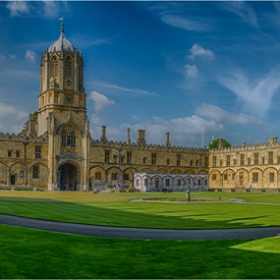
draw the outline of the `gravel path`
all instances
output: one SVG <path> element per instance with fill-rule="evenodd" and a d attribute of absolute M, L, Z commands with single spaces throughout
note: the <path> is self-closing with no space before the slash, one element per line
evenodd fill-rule
<path fill-rule="evenodd" d="M 224 229 L 190 230 L 179 230 L 157 229 L 134 228 L 99 226 L 80 224 L 60 222 L 28 218 L 9 215 L 0 214 L 0 224 L 10 225 L 49 231 L 97 237 L 118 238 L 146 239 L 161 240 L 201 240 L 224 239 L 239 239 L 250 238 L 254 239 L 267 237 L 280 236 L 280 227 L 249 228 L 237 229 Z"/>

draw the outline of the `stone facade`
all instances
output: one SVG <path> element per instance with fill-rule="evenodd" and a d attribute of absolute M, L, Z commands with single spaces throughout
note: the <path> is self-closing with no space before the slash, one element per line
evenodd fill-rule
<path fill-rule="evenodd" d="M 136 173 L 176 175 L 183 178 L 191 177 L 199 174 L 205 178 L 209 174 L 209 188 L 218 190 L 247 189 L 257 190 L 267 189 L 277 191 L 279 186 L 280 146 L 276 138 L 272 138 L 268 144 L 249 146 L 244 145 L 228 149 L 221 148 L 209 151 L 205 148 L 193 148 L 172 146 L 170 142 L 170 136 L 167 131 L 162 145 L 153 145 L 146 143 L 145 130 L 139 130 L 136 143 L 131 142 L 129 128 L 126 133 L 126 139 L 122 142 L 114 142 L 107 139 L 105 126 L 101 126 L 101 136 L 99 140 L 92 139 L 89 132 L 89 123 L 86 110 L 86 95 L 84 87 L 83 74 L 84 65 L 81 53 L 65 37 L 62 23 L 60 37 L 42 55 L 41 66 L 40 93 L 38 97 L 38 106 L 37 117 L 32 116 L 29 121 L 27 132 L 18 135 L 0 133 L 0 189 L 22 189 L 65 190 L 88 190 L 100 185 L 110 186 L 118 183 L 124 186 L 130 185 Z"/>
<path fill-rule="evenodd" d="M 138 131 L 138 138 L 136 143 L 131 143 L 130 139 L 128 136 L 126 142 L 109 142 L 106 138 L 106 128 L 102 126 L 101 140 L 91 140 L 90 149 L 90 185 L 106 183 L 110 186 L 120 183 L 126 186 L 131 184 L 134 177 L 134 173 L 150 173 L 173 174 L 208 174 L 208 153 L 207 149 L 200 149 L 180 147 L 171 146 L 169 142 L 164 145 L 151 145 L 146 143 L 145 134 L 145 130 Z M 168 138 L 168 132 L 165 137 Z M 129 135 L 129 128 L 127 134 Z"/>
<path fill-rule="evenodd" d="M 134 172 L 157 172 L 175 174 L 194 174 L 198 173 L 207 174 L 207 150 L 171 146 L 169 140 L 169 133 L 166 133 L 165 145 L 150 145 L 146 143 L 145 130 L 139 130 L 137 143 L 131 143 L 129 128 L 124 142 L 113 142 L 107 140 L 105 126 L 101 127 L 101 135 L 100 140 L 94 140 L 90 138 L 88 118 L 86 112 L 86 96 L 83 78 L 83 57 L 76 47 L 65 38 L 64 31 L 64 26 L 62 22 L 60 36 L 42 55 L 41 66 L 40 93 L 38 97 L 38 108 L 36 116 L 29 119 L 27 132 L 18 135 L 12 134 L 0 134 L 0 187 L 8 189 L 15 188 L 32 188 L 50 190 L 88 190 L 97 185 L 113 185 L 117 183 L 126 186 L 132 183 Z"/>
<path fill-rule="evenodd" d="M 209 178 L 210 188 L 223 191 L 231 191 L 235 190 L 242 191 L 266 191 L 277 192 L 279 191 L 280 169 L 280 145 L 276 137 L 270 137 L 268 144 L 250 145 L 248 146 L 243 142 L 241 146 L 226 148 L 221 147 L 218 149 L 209 151 Z"/>

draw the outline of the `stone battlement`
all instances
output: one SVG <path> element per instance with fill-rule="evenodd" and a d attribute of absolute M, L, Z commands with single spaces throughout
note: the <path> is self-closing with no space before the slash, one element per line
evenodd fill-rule
<path fill-rule="evenodd" d="M 250 145 L 246 145 L 246 144 L 244 141 L 240 146 L 221 148 L 213 149 L 209 150 L 210 155 L 211 154 L 224 153 L 238 153 L 256 151 L 268 149 L 280 148 L 280 143 L 278 142 L 276 137 L 271 137 L 273 138 L 270 138 L 268 143 L 263 143 Z"/>
<path fill-rule="evenodd" d="M 48 142 L 48 135 L 44 135 L 39 137 L 35 136 L 27 136 L 23 134 L 7 133 L 0 132 L 0 142 L 1 140 L 3 141 L 7 140 L 12 141 L 29 142 L 38 142 L 43 143 Z"/>
<path fill-rule="evenodd" d="M 123 142 L 119 141 L 107 141 L 95 140 L 91 139 L 91 146 L 97 147 L 108 148 L 116 148 L 116 149 L 120 148 L 127 149 L 147 150 L 166 151 L 176 152 L 201 153 L 208 153 L 208 150 L 205 148 L 196 148 L 177 146 L 171 146 L 171 145 L 167 147 L 165 145 L 153 144 L 139 144 L 134 142 L 132 143 Z"/>

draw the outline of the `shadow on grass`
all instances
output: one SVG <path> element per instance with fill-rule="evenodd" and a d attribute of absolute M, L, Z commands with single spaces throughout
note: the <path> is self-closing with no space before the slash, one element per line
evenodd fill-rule
<path fill-rule="evenodd" d="M 243 218 L 239 218 L 226 220 L 226 222 L 243 221 L 242 220 L 246 221 L 244 220 L 249 220 L 268 217 L 272 216 L 270 215 L 263 215 L 261 216 L 247 217 Z"/>
<path fill-rule="evenodd" d="M 65 202 L 49 199 L 39 199 L 7 197 L 0 199 L 0 213 L 49 220 L 98 225 L 129 227 L 152 228 L 187 229 L 199 229 L 230 228 L 259 227 L 268 225 L 263 223 L 253 222 L 255 219 L 269 217 L 270 215 L 252 215 L 252 217 L 245 217 L 249 215 L 245 213 L 236 218 L 228 219 L 218 212 L 211 214 L 192 214 L 196 211 L 199 212 L 198 208 L 192 209 L 190 216 L 182 205 L 177 207 L 177 211 L 173 210 L 174 205 L 162 204 L 149 204 L 126 203 L 98 203 L 89 205 L 72 202 Z M 276 221 L 275 223 L 269 226 L 279 226 Z M 171 211 L 165 211 L 168 206 Z M 148 208 L 151 213 L 146 214 Z M 216 208 L 216 203 L 211 206 Z M 188 207 L 194 207 L 189 204 Z M 238 208 L 238 205 L 233 206 Z"/>
<path fill-rule="evenodd" d="M 223 240 L 201 241 L 152 241 L 98 238 L 85 237 L 4 226 L 0 226 L 0 243 L 1 251 L 0 260 L 1 264 L 0 277 L 6 279 L 26 278 L 31 279 L 90 279 L 169 279 L 173 278 L 188 279 L 279 279 L 279 254 L 248 251 L 234 248 L 244 246 L 252 240 Z"/>

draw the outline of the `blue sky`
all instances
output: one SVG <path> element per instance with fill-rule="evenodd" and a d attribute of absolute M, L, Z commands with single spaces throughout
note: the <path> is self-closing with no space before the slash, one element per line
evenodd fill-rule
<path fill-rule="evenodd" d="M 59 37 L 60 25 L 58 18 L 63 17 L 65 26 L 65 36 L 83 53 L 85 66 L 85 85 L 87 96 L 87 113 L 89 118 L 92 138 L 99 139 L 102 124 L 107 126 L 107 139 L 112 140 L 125 141 L 127 128 L 131 128 L 131 140 L 136 142 L 138 129 L 146 129 L 146 142 L 153 144 L 165 144 L 165 132 L 170 132 L 171 145 L 198 147 L 206 145 L 214 138 L 225 138 L 233 145 L 240 145 L 244 140 L 247 144 L 264 143 L 272 136 L 280 136 L 280 2 L 222 2 L 144 2 L 127 1 L 121 2 L 51 2 L 15 2 L 0 2 L 0 82 L 0 131 L 19 133 L 29 114 L 37 110 L 40 73 L 40 57 L 47 47 Z"/>

